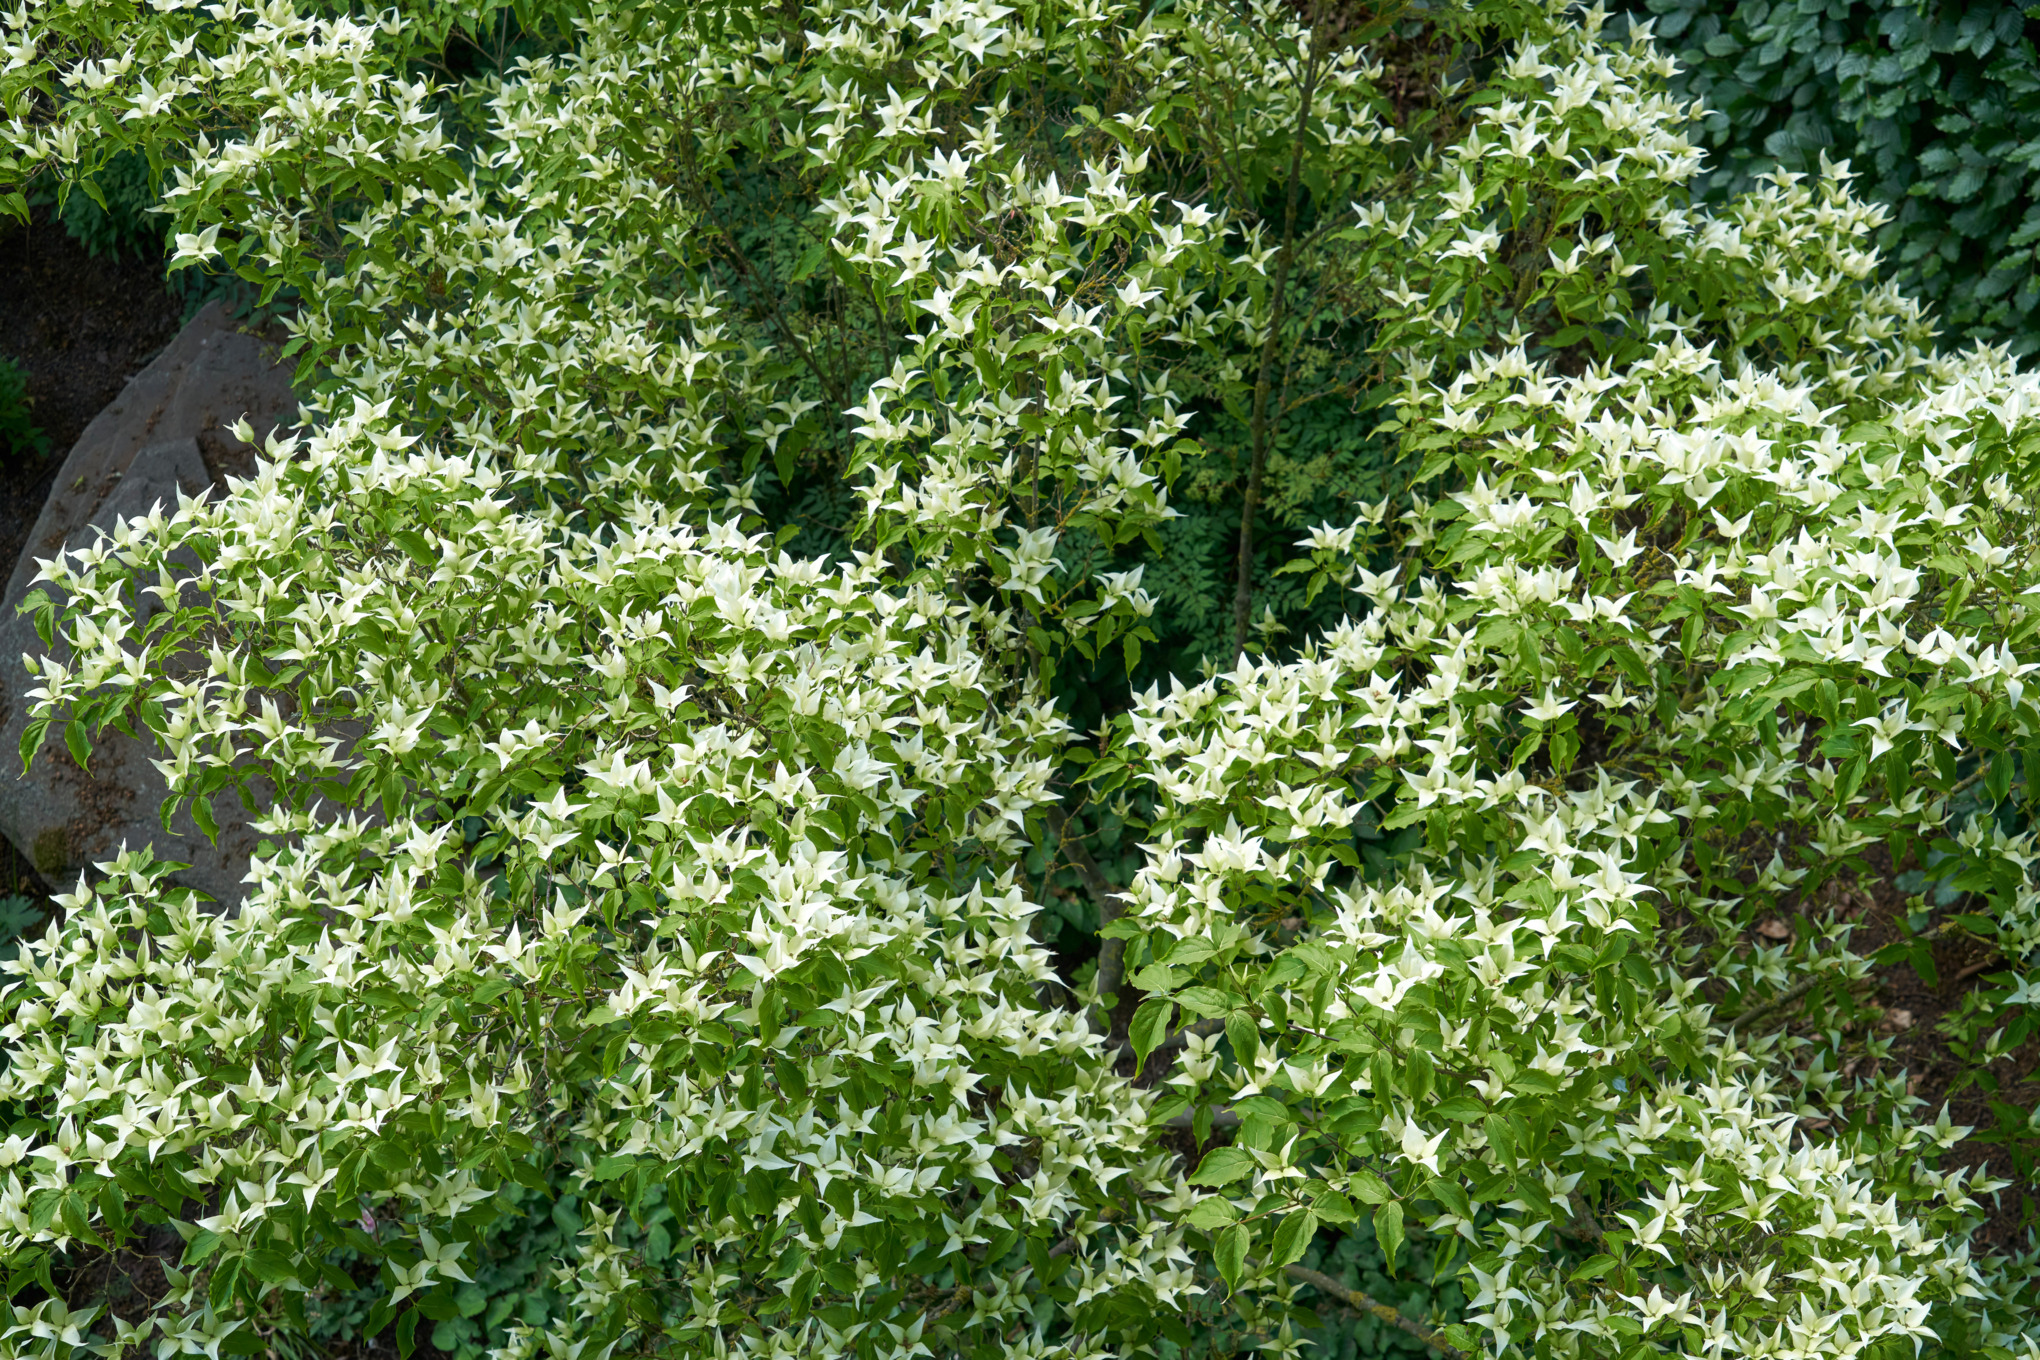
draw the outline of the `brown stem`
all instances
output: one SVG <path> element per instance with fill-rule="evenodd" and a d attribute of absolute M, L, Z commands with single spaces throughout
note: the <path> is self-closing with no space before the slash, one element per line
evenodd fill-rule
<path fill-rule="evenodd" d="M 1469 1354 L 1452 1345 L 1435 1332 L 1360 1290 L 1348 1288 L 1326 1274 L 1293 1263 L 1285 1268 L 1285 1273 L 1291 1278 L 1332 1296 L 1347 1307 L 1402 1330 L 1450 1360 L 1473 1360 Z"/>
<path fill-rule="evenodd" d="M 759 292 L 768 307 L 773 327 L 835 404 L 839 406 L 847 404 L 847 393 L 816 360 L 806 344 L 785 317 L 778 301 L 779 287 L 776 280 L 760 280 L 755 269 L 741 248 L 733 232 L 712 213 L 712 196 L 704 190 L 701 196 L 703 216 L 714 226 L 722 238 L 728 256 L 745 276 L 759 286 Z"/>
<path fill-rule="evenodd" d="M 1269 327 L 1262 348 L 1250 422 L 1250 460 L 1239 531 L 1234 608 L 1234 662 L 1244 652 L 1253 603 L 1253 554 L 1255 522 L 1268 450 L 1273 436 L 1268 410 L 1275 362 L 1286 317 L 1287 285 L 1294 254 L 1296 220 L 1299 206 L 1304 140 L 1318 76 L 1324 38 L 1322 29 L 1314 33 L 1304 72 L 1287 183 L 1282 240 L 1271 285 Z"/>
<path fill-rule="evenodd" d="M 1966 967 L 1954 975 L 1950 983 L 1951 987 L 1958 985 L 1983 972 L 2002 963 L 2004 957 L 1999 953 L 1994 953 L 1988 957 Z"/>
<path fill-rule="evenodd" d="M 1951 801 L 1962 793 L 1982 780 L 1988 773 L 1991 764 L 1987 760 L 1979 763 L 1978 767 L 1969 775 L 1961 779 L 1944 794 L 1940 795 L 1942 802 Z"/>
<path fill-rule="evenodd" d="M 1077 1239 L 1074 1232 L 1056 1243 L 1048 1253 L 1051 1258 L 1058 1258 L 1072 1253 L 1077 1248 Z M 1119 1215 L 1119 1210 L 1109 1207 L 1100 1214 L 1101 1225 L 1115 1220 Z"/>
<path fill-rule="evenodd" d="M 1071 836 L 1068 818 L 1060 808 L 1050 807 L 1045 813 L 1063 851 L 1079 875 L 1098 908 L 1100 930 L 1119 916 L 1119 894 L 1097 865 L 1080 838 Z M 1103 1007 L 1102 998 L 1118 990 L 1123 974 L 1125 943 L 1121 938 L 1101 938 L 1096 978 L 1101 1004 L 1091 1016 L 1094 1032 L 1110 1036 L 1111 1016 Z"/>
<path fill-rule="evenodd" d="M 1597 1242 L 1604 1240 L 1605 1234 L 1602 1226 L 1581 1194 L 1576 1190 L 1569 1192 L 1568 1201 L 1574 1216 L 1571 1226 L 1574 1236 Z"/>
<path fill-rule="evenodd" d="M 1731 1031 L 1740 1026 L 1775 1013 L 1801 999 L 1824 981 L 1834 979 L 1832 971 L 1809 975 L 1770 1001 L 1760 1004 L 1727 1019 L 1723 1029 Z M 1847 987 L 1873 984 L 1874 978 L 1844 980 Z"/>
<path fill-rule="evenodd" d="M 941 1304 L 926 1315 L 926 1322 L 932 1324 L 971 1301 L 974 1296 L 974 1290 L 967 1284 L 960 1284 Z"/>

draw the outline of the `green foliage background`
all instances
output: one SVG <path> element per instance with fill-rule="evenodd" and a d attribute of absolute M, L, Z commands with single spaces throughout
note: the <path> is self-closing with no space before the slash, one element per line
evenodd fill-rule
<path fill-rule="evenodd" d="M 0 357 L 0 455 L 11 461 L 42 457 L 48 452 L 48 437 L 34 421 L 26 371 L 11 359 Z"/>
<path fill-rule="evenodd" d="M 57 208 L 68 235 L 81 243 L 92 257 L 163 251 L 167 219 L 154 212 L 160 201 L 160 187 L 144 156 L 131 149 L 116 154 L 83 189 L 62 196 L 46 190 L 31 201 L 43 206 Z"/>
<path fill-rule="evenodd" d="M 578 1201 L 563 1167 L 545 1174 L 543 1186 L 506 1185 L 499 1195 L 497 1222 L 475 1242 L 474 1280 L 454 1294 L 455 1314 L 433 1320 L 428 1337 L 433 1348 L 456 1360 L 476 1360 L 506 1340 L 508 1328 L 520 1322 L 539 1327 L 569 1305 L 551 1264 L 583 1227 Z M 1453 1254 L 1433 1238 L 1417 1237 L 1405 1245 L 1393 1276 L 1369 1222 L 1361 1221 L 1343 1231 L 1323 1230 L 1302 1263 L 1416 1317 L 1459 1317 L 1466 1300 L 1456 1280 L 1438 1281 L 1453 1268 Z M 1326 1310 L 1301 1319 L 1315 1355 L 1325 1360 L 1401 1360 L 1433 1354 L 1417 1339 L 1373 1318 Z M 331 1288 L 304 1303 L 304 1338 L 316 1348 L 353 1349 L 377 1301 L 387 1293 L 387 1285 L 372 1283 L 349 1289 Z M 672 1245 L 672 1211 L 660 1204 L 647 1213 L 648 1230 L 626 1229 L 631 1245 L 654 1264 L 664 1260 Z M 1210 1331 L 1187 1350 L 1165 1341 L 1163 1349 L 1186 1355 L 1224 1355 L 1248 1339 Z M 342 1249 L 329 1258 L 336 1276 L 344 1277 L 360 1257 Z"/>
<path fill-rule="evenodd" d="M 1851 162 L 1861 192 L 1893 207 L 1879 246 L 1910 292 L 1940 310 L 1943 346 L 1972 340 L 2007 345 L 2020 356 L 2040 348 L 2040 82 L 2040 7 L 1986 0 L 1967 5 L 1896 0 L 1646 0 L 1661 44 L 1679 55 L 1683 93 L 1707 106 L 1704 140 L 1713 150 L 1704 190 L 1712 198 L 1740 192 L 1769 169 L 1816 170 L 1821 155 Z"/>

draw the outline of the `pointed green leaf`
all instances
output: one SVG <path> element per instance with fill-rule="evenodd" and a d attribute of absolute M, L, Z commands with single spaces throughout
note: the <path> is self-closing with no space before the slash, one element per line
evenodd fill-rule
<path fill-rule="evenodd" d="M 1236 1289 L 1243 1275 L 1246 1255 L 1252 1235 L 1246 1226 L 1236 1224 L 1220 1234 L 1214 1246 L 1214 1261 L 1229 1289 Z"/>
<path fill-rule="evenodd" d="M 1386 1182 L 1369 1169 L 1361 1168 L 1353 1173 L 1349 1179 L 1348 1188 L 1354 1197 L 1369 1205 L 1380 1205 L 1392 1198 L 1392 1191 Z"/>
<path fill-rule="evenodd" d="M 1275 1233 L 1270 1264 L 1278 1269 L 1299 1260 L 1311 1244 L 1318 1226 L 1318 1215 L 1312 1208 L 1292 1212 L 1284 1217 Z"/>
<path fill-rule="evenodd" d="M 1149 997 L 1137 1010 L 1130 1026 L 1129 1037 L 1137 1057 L 1137 1066 L 1166 1038 L 1175 1003 L 1166 997 Z"/>
<path fill-rule="evenodd" d="M 1251 1171 L 1256 1164 L 1250 1153 L 1241 1148 L 1228 1146 L 1211 1150 L 1189 1178 L 1192 1184 L 1220 1187 L 1230 1183 Z"/>
<path fill-rule="evenodd" d="M 89 737 L 84 722 L 75 719 L 66 724 L 64 735 L 65 744 L 73 760 L 81 770 L 87 770 L 90 751 Z"/>
<path fill-rule="evenodd" d="M 1188 1225 L 1207 1231 L 1215 1231 L 1237 1222 L 1238 1213 L 1229 1201 L 1220 1196 L 1210 1196 L 1199 1200 L 1184 1220 Z"/>
<path fill-rule="evenodd" d="M 1226 1019 L 1225 1032 L 1236 1059 L 1243 1065 L 1253 1063 L 1258 1053 L 1258 1028 L 1252 1016 L 1245 1011 L 1235 1010 Z"/>
<path fill-rule="evenodd" d="M 1404 1210 L 1399 1203 L 1391 1201 L 1382 1205 L 1376 1210 L 1374 1220 L 1376 1237 L 1386 1259 L 1388 1272 L 1392 1277 L 1395 1273 L 1397 1257 L 1404 1243 Z"/>

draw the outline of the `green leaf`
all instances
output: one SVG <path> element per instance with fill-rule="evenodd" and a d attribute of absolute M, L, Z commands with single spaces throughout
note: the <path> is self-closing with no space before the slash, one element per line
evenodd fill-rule
<path fill-rule="evenodd" d="M 401 530 L 391 533 L 390 540 L 414 562 L 427 569 L 436 568 L 440 560 L 439 555 L 432 550 L 422 535 L 414 531 Z"/>
<path fill-rule="evenodd" d="M 200 1229 L 187 1243 L 183 1259 L 183 1263 L 186 1268 L 194 1268 L 205 1261 L 221 1245 L 222 1239 L 220 1235 L 209 1230 Z"/>
<path fill-rule="evenodd" d="M 1252 1016 L 1243 1010 L 1235 1010 L 1226 1019 L 1225 1032 L 1236 1059 L 1243 1065 L 1253 1063 L 1258 1053 L 1259 1029 Z"/>
<path fill-rule="evenodd" d="M 1354 1197 L 1370 1205 L 1381 1205 L 1390 1200 L 1393 1192 L 1387 1183 L 1374 1172 L 1363 1167 L 1353 1172 L 1349 1179 L 1348 1188 Z"/>
<path fill-rule="evenodd" d="M 1214 1149 L 1206 1155 L 1202 1163 L 1188 1178 L 1191 1184 L 1221 1187 L 1249 1173 L 1257 1164 L 1249 1152 L 1239 1147 L 1229 1146 Z"/>
<path fill-rule="evenodd" d="M 1229 1289 L 1236 1289 L 1243 1275 L 1246 1255 L 1251 1241 L 1251 1233 L 1245 1225 L 1236 1224 L 1220 1234 L 1214 1246 L 1214 1261 Z"/>
<path fill-rule="evenodd" d="M 1438 1115 L 1453 1122 L 1468 1123 L 1481 1119 L 1486 1113 L 1486 1107 L 1478 1100 L 1470 1096 L 1460 1095 L 1441 1102 L 1433 1110 Z"/>
<path fill-rule="evenodd" d="M 1405 1241 L 1404 1220 L 1404 1210 L 1400 1203 L 1391 1201 L 1380 1206 L 1375 1212 L 1374 1221 L 1376 1237 L 1386 1260 L 1388 1273 L 1394 1276 L 1397 1257 Z"/>
<path fill-rule="evenodd" d="M 1129 1039 L 1133 1046 L 1137 1057 L 1137 1069 L 1147 1055 L 1154 1051 L 1167 1035 L 1175 1004 L 1172 999 L 1164 997 L 1150 997 L 1137 1009 L 1129 1029 Z"/>
<path fill-rule="evenodd" d="M 1421 1194 L 1442 1203 L 1453 1213 L 1464 1219 L 1472 1219 L 1473 1210 L 1465 1190 L 1453 1180 L 1434 1178 L 1427 1182 Z"/>
<path fill-rule="evenodd" d="M 245 1319 L 238 1319 L 232 1325 L 232 1330 L 226 1333 L 219 1348 L 221 1354 L 227 1356 L 264 1354 L 269 1348 L 259 1332 Z"/>
<path fill-rule="evenodd" d="M 244 1260 L 244 1268 L 257 1279 L 265 1283 L 276 1283 L 297 1278 L 294 1263 L 282 1253 L 271 1250 L 256 1250 L 248 1253 Z"/>
<path fill-rule="evenodd" d="M 1209 1196 L 1199 1200 L 1186 1217 L 1184 1221 L 1191 1226 L 1206 1231 L 1215 1231 L 1237 1222 L 1238 1212 L 1229 1201 L 1219 1196 Z"/>
<path fill-rule="evenodd" d="M 1137 990 L 1148 993 L 1173 993 L 1176 986 L 1180 985 L 1180 976 L 1165 965 L 1151 964 L 1135 971 L 1130 979 Z"/>
<path fill-rule="evenodd" d="M 1275 1232 L 1270 1263 L 1276 1269 L 1289 1265 L 1302 1257 L 1311 1244 L 1318 1226 L 1318 1215 L 1312 1208 L 1289 1212 L 1283 1219 Z"/>
<path fill-rule="evenodd" d="M 828 247 L 828 241 L 824 238 L 817 238 L 802 255 L 788 277 L 788 283 L 799 283 L 814 273 L 824 260 Z"/>
<path fill-rule="evenodd" d="M 105 1244 L 90 1226 L 89 1217 L 90 1201 L 85 1195 L 72 1191 L 63 1194 L 59 1202 L 61 1220 L 71 1235 L 94 1246 L 103 1248 Z"/>
<path fill-rule="evenodd" d="M 1599 1254 L 1588 1259 L 1573 1271 L 1570 1278 L 1575 1281 L 1580 1281 L 1596 1279 L 1604 1275 L 1615 1266 L 1616 1262 L 1613 1256 L 1605 1254 Z"/>
<path fill-rule="evenodd" d="M 2002 804 L 2008 796 L 2013 776 L 2013 760 L 2009 754 L 2000 754 L 1991 759 L 1984 782 L 1984 788 L 1988 792 L 1991 806 Z"/>
<path fill-rule="evenodd" d="M 1386 831 L 1396 830 L 1424 819 L 1431 809 L 1419 806 L 1414 800 L 1397 806 L 1382 823 L 1382 829 Z"/>
<path fill-rule="evenodd" d="M 1266 1095 L 1256 1095 L 1236 1103 L 1234 1108 L 1243 1117 L 1280 1125 L 1293 1124 L 1296 1120 L 1289 1107 L 1281 1101 Z"/>
<path fill-rule="evenodd" d="M 1337 1225 L 1343 1225 L 1356 1221 L 1358 1214 L 1350 1200 L 1345 1196 L 1327 1186 L 1319 1185 L 1314 1190 L 1315 1207 L 1319 1217 L 1325 1222 Z"/>
<path fill-rule="evenodd" d="M 1866 755 L 1858 755 L 1843 765 L 1835 785 L 1836 805 L 1845 808 L 1863 783 L 1868 771 L 1868 760 Z"/>
<path fill-rule="evenodd" d="M 90 751 L 89 736 L 84 722 L 74 719 L 66 724 L 64 731 L 65 744 L 73 760 L 81 770 L 86 770 Z"/>
<path fill-rule="evenodd" d="M 1938 988 L 1939 984 L 1937 967 L 1934 960 L 1930 944 L 1924 937 L 1910 942 L 1909 955 L 1915 971 L 1925 985 L 1930 988 Z"/>
<path fill-rule="evenodd" d="M 1182 990 L 1176 998 L 1186 1012 L 1192 1013 L 1204 1018 L 1215 1018 L 1225 1014 L 1237 1004 L 1239 999 L 1211 987 L 1193 986 Z"/>
<path fill-rule="evenodd" d="M 1489 1114 L 1484 1119 L 1483 1126 L 1489 1145 L 1500 1162 L 1506 1167 L 1514 1167 L 1518 1153 L 1513 1130 L 1506 1119 L 1498 1114 Z"/>
<path fill-rule="evenodd" d="M 470 999 L 473 1004 L 486 1005 L 513 989 L 511 982 L 503 978 L 497 977 L 488 979 L 476 987 Z"/>
<path fill-rule="evenodd" d="M 211 795 L 201 794 L 192 798 L 190 807 L 194 821 L 203 834 L 207 836 L 209 841 L 217 844 L 220 828 L 211 805 Z"/>
<path fill-rule="evenodd" d="M 19 753 L 21 757 L 23 774 L 28 772 L 34 756 L 41 747 L 51 722 L 47 717 L 29 722 L 25 727 L 19 744 Z"/>

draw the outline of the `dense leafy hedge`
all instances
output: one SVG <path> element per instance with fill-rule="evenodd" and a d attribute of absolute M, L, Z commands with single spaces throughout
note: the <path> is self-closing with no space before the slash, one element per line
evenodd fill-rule
<path fill-rule="evenodd" d="M 1705 141 L 1713 153 L 1705 190 L 1715 196 L 1744 192 L 1765 169 L 1816 172 L 1822 157 L 1848 161 L 1860 176 L 1859 191 L 1895 209 L 1877 241 L 1907 288 L 1937 308 L 1947 344 L 1980 339 L 2026 355 L 2040 348 L 2040 65 L 2029 7 L 1997 0 L 1963 4 L 1943 0 L 1647 0 L 1658 36 L 1686 68 L 1674 87 L 1706 103 Z"/>
<path fill-rule="evenodd" d="M 1885 956 L 1838 904 L 1881 860 L 1923 873 L 1907 949 L 1959 937 L 1989 960 L 1950 1029 L 1976 1073 L 2009 1072 L 2040 1026 L 2040 893 L 2026 769 L 2040 765 L 2040 382 L 1993 354 L 1936 355 L 1925 310 L 1877 272 L 1881 210 L 1833 169 L 1695 206 L 1699 161 L 1665 54 L 1587 11 L 1501 0 L 1380 16 L 1214 0 L 542 6 L 573 43 L 443 84 L 420 73 L 453 19 L 425 0 L 372 23 L 339 7 L 70 0 L 2 15 L 0 201 L 133 148 L 164 161 L 175 261 L 304 298 L 290 326 L 316 401 L 225 494 L 158 508 L 42 565 L 31 733 L 84 759 L 109 727 L 146 735 L 200 825 L 237 792 L 262 812 L 246 904 L 211 912 L 144 848 L 98 867 L 0 975 L 0 1095 L 18 1115 L 0 1152 L 0 1246 L 17 1299 L 0 1356 L 230 1355 L 334 1326 L 527 1360 L 633 1355 L 1090 1360 L 1145 1351 L 1293 1355 L 1336 1312 L 1448 1355 L 2036 1355 L 2036 1261 L 1981 1232 L 2004 1171 L 1915 1093 L 1863 983 Z M 1144 582 L 1188 498 L 1239 509 L 1215 665 L 1102 700 L 1094 677 L 1150 664 L 1162 607 Z M 52 1264 L 152 1233 L 184 1245 L 145 1311 L 108 1320 L 66 1292 Z M 1372 483 L 1347 464 L 1338 516 L 1302 531 L 1353 407 L 1382 399 Z M 1323 616 L 1286 637 L 1257 623 L 1278 587 Z M 1066 923 L 1105 941 L 1082 968 L 1050 954 Z"/>

